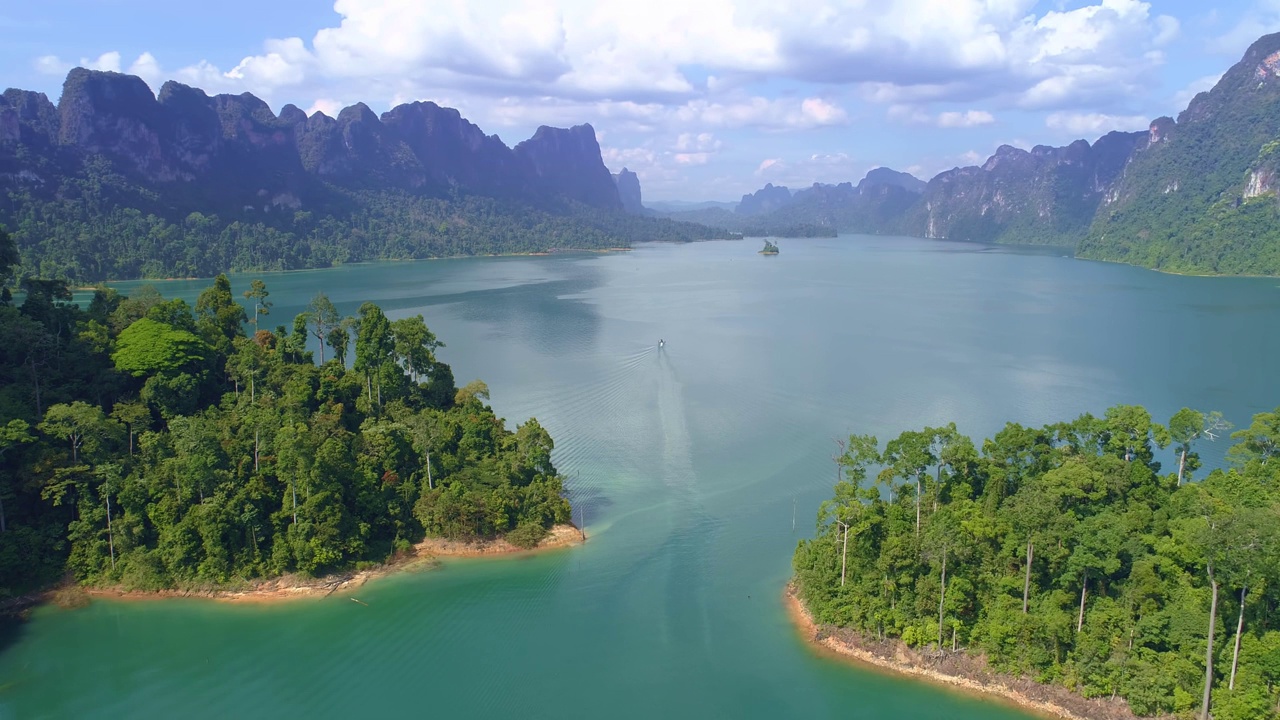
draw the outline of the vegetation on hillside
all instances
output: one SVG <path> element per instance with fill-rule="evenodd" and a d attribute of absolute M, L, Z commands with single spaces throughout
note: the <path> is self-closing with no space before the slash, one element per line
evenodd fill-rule
<path fill-rule="evenodd" d="M 426 535 L 460 539 L 505 535 L 516 544 L 535 545 L 550 527 L 571 517 L 560 477 L 551 463 L 552 437 L 532 418 L 511 432 L 487 404 L 487 388 L 479 381 L 456 389 L 452 370 L 435 356 L 441 344 L 419 316 L 392 320 L 367 302 L 355 317 L 342 317 L 321 293 L 306 312 L 271 330 L 271 291 L 259 280 L 246 289 L 242 306 L 226 277 L 220 275 L 191 308 L 183 300 L 166 300 L 148 286 L 128 297 L 100 288 L 86 310 L 71 304 L 65 283 L 27 279 L 21 308 L 0 300 L 0 305 L 0 448 L 0 597 L 30 589 L 70 572 L 81 581 L 146 589 L 218 585 L 293 572 L 318 575 L 361 563 L 383 561 Z M 0 260 L 13 257 L 12 244 L 0 233 Z M 308 337 L 320 339 L 318 364 L 306 348 Z"/>
<path fill-rule="evenodd" d="M 40 194 L 18 189 L 0 199 L 0 218 L 9 226 L 20 255 L 19 276 L 60 279 L 78 284 L 118 278 L 210 277 L 220 272 L 317 268 L 362 261 L 627 247 L 634 241 L 682 241 L 731 237 L 727 232 L 702 226 L 567 203 L 562 207 L 540 209 L 518 201 L 459 194 L 449 197 L 431 197 L 395 190 L 345 190 L 330 186 L 321 212 L 275 207 L 267 211 L 239 208 L 214 214 L 180 208 L 217 206 L 216 201 L 190 202 L 162 197 L 115 172 L 108 162 L 87 162 L 81 171 L 63 177 L 57 192 Z"/>
<path fill-rule="evenodd" d="M 799 594 L 818 620 L 940 653 L 965 652 L 985 656 L 996 669 L 1062 685 L 1088 696 L 1123 696 L 1138 715 L 1173 713 L 1225 720 L 1258 720 L 1280 716 L 1280 411 L 1255 415 L 1250 426 L 1232 434 L 1231 467 L 1192 483 L 1198 447 L 1227 428 L 1219 416 L 1183 409 L 1162 427 L 1140 406 L 1117 406 L 1100 418 L 1089 415 L 1037 429 L 1011 423 L 979 447 L 952 426 L 905 432 L 881 447 L 874 437 L 852 436 L 838 461 L 842 472 L 834 496 L 820 509 L 816 539 L 800 542 L 793 561 Z M 1163 473 L 1154 451 L 1172 444 L 1178 469 Z"/>
<path fill-rule="evenodd" d="M 1280 47 L 1280 34 L 1261 37 L 1210 91 L 1196 96 L 1175 123 L 1162 121 L 1162 140 L 1136 155 L 1097 216 L 1088 235 L 1079 246 L 1080 256 L 1127 262 L 1176 272 L 1280 275 L 1280 205 L 1277 201 L 1275 176 L 1277 140 L 1276 120 L 1280 115 L 1280 82 L 1268 61 Z"/>

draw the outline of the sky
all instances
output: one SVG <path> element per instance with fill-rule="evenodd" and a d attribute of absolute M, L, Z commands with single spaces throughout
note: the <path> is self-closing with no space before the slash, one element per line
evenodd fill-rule
<path fill-rule="evenodd" d="M 227 0 L 193 3 L 168 0 L 3 0 L 0 4 L 0 85 L 44 92 L 56 103 L 67 71 L 76 65 L 139 75 L 156 91 L 170 79 L 215 93 L 253 92 L 277 110 L 288 103 L 334 116 L 342 107 L 362 101 L 379 114 L 400 103 L 426 99 L 458 109 L 470 120 L 512 146 L 543 126 L 593 125 L 609 169 L 637 172 L 646 200 L 735 200 L 769 182 L 798 189 L 815 183 L 857 182 L 871 167 L 888 166 L 927 179 L 944 169 L 982 163 L 1001 143 L 1024 147 L 1094 139 L 1111 130 L 1143 130 L 1154 117 L 1177 114 L 1195 93 L 1209 88 L 1263 34 L 1280 31 L 1280 0 L 1034 2 L 1027 0 L 417 0 Z"/>

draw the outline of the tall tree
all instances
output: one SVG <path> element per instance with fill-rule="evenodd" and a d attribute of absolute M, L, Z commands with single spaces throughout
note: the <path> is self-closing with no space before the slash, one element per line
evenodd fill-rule
<path fill-rule="evenodd" d="M 365 376 L 367 393 L 371 406 L 380 410 L 382 406 L 382 388 L 381 379 L 384 368 L 394 360 L 394 340 L 391 329 L 391 325 L 381 309 L 371 303 L 365 303 L 358 309 L 359 322 L 355 347 L 355 370 Z"/>
<path fill-rule="evenodd" d="M 330 343 L 330 335 L 338 328 L 341 318 L 336 308 L 324 292 L 318 292 L 308 305 L 306 311 L 307 321 L 311 329 L 311 333 L 318 341 L 320 352 L 320 365 L 325 364 L 325 346 Z"/>
<path fill-rule="evenodd" d="M 33 442 L 36 438 L 31 434 L 29 423 L 19 419 L 14 419 L 0 427 L 0 462 L 4 459 L 5 454 L 10 450 L 20 445 Z M 7 521 L 4 504 L 4 498 L 10 491 L 7 481 L 4 485 L 0 485 L 0 533 L 7 532 Z"/>
<path fill-rule="evenodd" d="M 246 299 L 251 301 L 253 308 L 253 320 L 255 336 L 259 329 L 258 318 L 269 314 L 272 303 L 267 300 L 270 294 L 266 287 L 265 282 L 259 279 L 254 279 L 251 283 L 249 290 L 245 291 L 243 295 Z"/>
<path fill-rule="evenodd" d="M 1169 422 L 1168 430 L 1179 456 L 1178 485 L 1182 486 L 1186 472 L 1193 471 L 1199 467 L 1199 457 L 1194 451 L 1194 444 L 1203 437 L 1215 441 L 1219 435 L 1230 429 L 1231 425 L 1225 420 L 1220 412 L 1204 413 L 1184 407 L 1172 416 Z"/>

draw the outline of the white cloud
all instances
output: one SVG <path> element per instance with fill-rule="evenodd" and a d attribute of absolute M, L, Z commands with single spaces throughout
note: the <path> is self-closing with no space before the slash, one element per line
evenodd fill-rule
<path fill-rule="evenodd" d="M 678 164 L 683 165 L 703 165 L 707 163 L 710 158 L 711 153 L 700 153 L 677 153 L 672 156 L 674 161 Z"/>
<path fill-rule="evenodd" d="M 1149 125 L 1150 119 L 1143 116 L 1120 116 L 1095 113 L 1054 112 L 1046 117 L 1045 124 L 1049 129 L 1075 136 L 1087 136 L 1091 140 L 1112 131 L 1130 131 L 1145 130 Z"/>
<path fill-rule="evenodd" d="M 781 121 L 777 111 L 721 107 L 723 93 L 741 93 L 746 78 L 773 77 L 784 81 L 863 86 L 866 97 L 893 104 L 1017 96 L 1029 107 L 1069 106 L 1081 97 L 1126 94 L 1163 58 L 1157 51 L 1179 34 L 1178 20 L 1153 13 L 1149 3 L 1138 0 L 1103 0 L 1071 10 L 1038 13 L 1034 0 L 901 0 L 891 3 L 845 0 L 796 4 L 761 0 L 649 0 L 644 3 L 600 3 L 593 0 L 494 0 L 484 3 L 425 3 L 420 0 L 335 0 L 334 9 L 342 20 L 312 36 L 265 39 L 262 52 L 244 58 L 227 71 L 201 62 L 167 74 L 214 91 L 249 90 L 269 99 L 284 92 L 293 97 L 354 96 L 376 103 L 395 96 L 427 97 L 459 93 L 478 98 L 552 98 L 581 102 L 678 105 L 701 99 L 726 124 L 758 118 L 772 127 L 820 127 L 847 122 L 847 111 L 826 97 L 806 97 Z M 108 53 L 93 63 L 110 70 L 120 67 L 117 53 L 113 68 Z M 52 73 L 61 61 L 43 57 L 36 64 Z M 145 69 L 160 71 L 153 58 Z"/>
<path fill-rule="evenodd" d="M 102 54 L 96 59 L 81 58 L 79 65 L 88 69 L 103 71 L 120 72 L 121 68 L 121 53 L 114 51 Z"/>
<path fill-rule="evenodd" d="M 937 119 L 938 126 L 944 128 L 965 128 L 991 124 L 995 122 L 994 116 L 987 111 L 970 110 L 962 112 L 953 111 L 940 113 Z"/>
<path fill-rule="evenodd" d="M 54 55 L 47 55 L 36 58 L 33 64 L 38 73 L 47 75 L 58 76 L 64 75 L 72 69 L 75 65 L 64 61 Z"/>
<path fill-rule="evenodd" d="M 144 52 L 129 66 L 128 73 L 138 76 L 154 89 L 159 88 L 163 82 L 163 72 L 156 58 L 150 52 Z"/>
<path fill-rule="evenodd" d="M 1280 0 L 1257 0 L 1241 14 L 1235 24 L 1220 34 L 1210 37 L 1206 43 L 1206 47 L 1209 51 L 1238 59 L 1253 42 L 1263 35 L 1280 31 Z M 1216 15 L 1210 19 L 1215 21 L 1219 19 Z"/>
<path fill-rule="evenodd" d="M 919 125 L 931 125 L 941 128 L 965 128 L 991 124 L 995 123 L 995 118 L 990 112 L 979 110 L 953 111 L 944 111 L 935 116 L 916 106 L 905 104 L 897 104 L 889 106 L 888 115 L 890 119 L 900 122 Z"/>
<path fill-rule="evenodd" d="M 708 132 L 700 133 L 682 133 L 678 135 L 675 144 L 675 150 L 682 152 L 692 151 L 705 153 L 719 150 L 722 145 L 721 141 L 715 138 L 713 134 Z"/>
<path fill-rule="evenodd" d="M 848 122 L 848 116 L 845 110 L 821 98 L 807 98 L 797 103 L 786 99 L 772 100 L 758 96 L 721 102 L 700 99 L 689 102 L 675 111 L 674 118 L 683 123 L 697 123 L 714 127 L 738 128 L 747 126 L 774 130 L 801 129 L 844 124 Z"/>
<path fill-rule="evenodd" d="M 864 163 L 857 161 L 846 153 L 814 153 L 807 156 L 788 158 L 769 158 L 761 161 L 754 174 L 762 182 L 771 182 L 776 185 L 783 185 L 796 189 L 810 186 L 815 183 L 832 184 L 847 182 L 856 182 L 865 172 Z"/>
<path fill-rule="evenodd" d="M 1181 90 L 1174 94 L 1172 101 L 1172 111 L 1175 113 L 1185 109 L 1192 99 L 1198 94 L 1212 89 L 1222 77 L 1222 73 L 1197 78 Z"/>
<path fill-rule="evenodd" d="M 306 111 L 309 116 L 319 112 L 335 119 L 345 105 L 340 101 L 330 98 L 317 98 Z"/>

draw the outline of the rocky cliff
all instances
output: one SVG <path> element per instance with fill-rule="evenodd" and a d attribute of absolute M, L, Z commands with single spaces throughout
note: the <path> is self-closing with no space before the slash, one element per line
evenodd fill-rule
<path fill-rule="evenodd" d="M 10 89 L 0 97 L 0 226 L 8 226 L 22 253 L 22 273 L 53 274 L 77 281 L 183 275 L 209 275 L 228 270 L 316 268 L 359 260 L 619 247 L 636 240 L 687 240 L 726 236 L 723 230 L 624 213 L 621 194 L 602 158 L 593 127 L 542 128 L 513 149 L 448 108 L 428 102 L 405 103 L 379 115 L 360 102 L 331 117 L 285 105 L 278 114 L 252 94 L 210 96 L 199 89 L 169 81 L 155 95 L 139 77 L 78 69 L 69 73 L 57 106 L 38 93 Z M 626 191 L 639 204 L 638 181 Z"/>
<path fill-rule="evenodd" d="M 613 179 L 618 190 L 620 200 L 624 209 L 630 213 L 640 215 L 646 212 L 642 199 L 641 186 L 637 175 L 625 167 L 620 172 L 613 175 Z"/>
<path fill-rule="evenodd" d="M 440 197 L 458 193 L 524 201 L 543 207 L 569 201 L 609 210 L 622 208 L 618 192 L 601 159 L 594 131 L 588 124 L 567 129 L 543 127 L 530 139 L 512 149 L 461 117 L 457 111 L 424 101 L 401 105 L 379 116 L 362 102 L 344 109 L 333 119 L 319 112 L 309 117 L 295 106 L 286 106 L 278 116 L 264 102 L 250 94 L 207 96 L 203 91 L 174 82 L 165 83 L 157 97 L 138 77 L 76 68 L 69 73 L 56 109 L 43 95 L 10 89 L 0 104 L 0 164 L 9 169 L 9 184 L 21 169 L 34 187 L 55 185 L 56 176 L 93 157 L 106 158 L 116 170 L 177 209 L 223 212 L 253 208 L 264 212 L 281 203 L 304 209 L 328 199 L 328 187 L 371 190 L 394 189 Z M 57 170 L 37 166 L 57 155 Z"/>
<path fill-rule="evenodd" d="M 910 210 L 904 228 L 926 237 L 973 241 L 1074 246 L 1087 229 L 1101 200 L 1134 153 L 1146 146 L 1149 134 L 1112 132 L 1091 144 L 1081 139 L 1063 147 L 1036 146 L 1029 151 L 1003 145 L 981 166 L 958 168 L 938 174 L 927 185 L 920 203 Z"/>
<path fill-rule="evenodd" d="M 1175 121 L 1165 117 L 1151 123 L 1149 149 L 1136 156 L 1107 195 L 1077 253 L 1084 257 L 1121 261 L 1178 272 L 1280 275 L 1280 205 L 1277 201 L 1277 149 L 1280 145 L 1280 33 L 1259 38 L 1211 90 L 1197 95 Z"/>
<path fill-rule="evenodd" d="M 769 183 L 761 189 L 751 194 L 744 195 L 735 210 L 737 214 L 750 216 L 761 215 L 772 212 L 789 204 L 792 200 L 792 193 L 786 186 L 775 186 Z"/>

